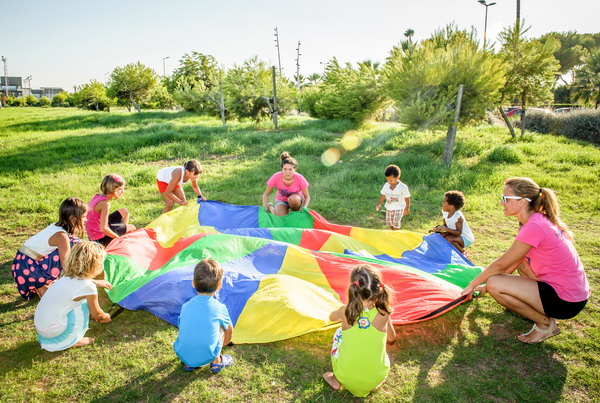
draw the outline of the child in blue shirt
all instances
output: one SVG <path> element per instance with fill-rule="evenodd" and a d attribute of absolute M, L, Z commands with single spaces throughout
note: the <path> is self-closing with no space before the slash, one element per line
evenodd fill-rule
<path fill-rule="evenodd" d="M 233 358 L 229 355 L 221 354 L 222 347 L 230 342 L 233 332 L 233 326 L 226 307 L 213 296 L 222 286 L 223 271 L 216 261 L 209 259 L 204 259 L 195 266 L 192 284 L 199 294 L 183 305 L 178 321 L 179 331 L 178 337 L 174 344 L 174 349 L 177 355 L 184 365 L 184 370 L 192 371 L 209 363 L 211 372 L 218 373 L 223 368 L 233 364 Z"/>

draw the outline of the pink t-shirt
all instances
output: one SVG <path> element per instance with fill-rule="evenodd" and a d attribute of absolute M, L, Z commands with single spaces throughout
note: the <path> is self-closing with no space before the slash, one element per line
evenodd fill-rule
<path fill-rule="evenodd" d="M 97 203 L 103 200 L 108 200 L 108 198 L 102 194 L 96 194 L 91 200 L 88 205 L 87 219 L 85 225 L 88 236 L 91 241 L 98 240 L 104 237 L 105 235 L 100 229 L 100 223 L 101 213 L 94 210 Z"/>
<path fill-rule="evenodd" d="M 539 280 L 552 286 L 560 298 L 569 302 L 579 302 L 588 299 L 590 295 L 590 289 L 584 269 L 578 254 L 573 244 L 566 234 L 549 220 L 542 213 L 534 213 L 527 222 L 521 228 L 515 239 L 532 246 L 526 256 L 529 260 L 531 268 Z"/>
<path fill-rule="evenodd" d="M 301 174 L 297 173 L 293 173 L 293 183 L 289 186 L 285 185 L 282 178 L 282 172 L 276 172 L 267 182 L 267 186 L 274 187 L 278 189 L 275 199 L 277 201 L 282 201 L 287 202 L 289 196 L 296 194 L 303 196 L 302 190 L 308 188 L 309 184 L 305 178 Z"/>

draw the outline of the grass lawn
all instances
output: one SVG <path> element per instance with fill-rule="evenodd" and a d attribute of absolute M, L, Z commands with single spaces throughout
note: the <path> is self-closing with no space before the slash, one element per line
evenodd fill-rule
<path fill-rule="evenodd" d="M 473 263 L 486 266 L 508 248 L 518 229 L 517 219 L 504 217 L 499 204 L 503 180 L 510 176 L 530 176 L 541 185 L 557 190 L 563 218 L 575 233 L 576 243 L 594 292 L 584 311 L 574 319 L 560 322 L 561 334 L 539 345 L 525 345 L 515 340 L 515 334 L 529 330 L 531 323 L 502 308 L 489 297 L 464 304 L 444 316 L 420 324 L 398 327 L 398 339 L 388 350 L 393 368 L 385 385 L 366 401 L 600 401 L 600 272 L 600 151 L 597 146 L 560 137 L 530 134 L 513 141 L 505 128 L 485 126 L 459 129 L 453 167 L 448 171 L 439 163 L 444 146 L 445 132 L 412 132 L 397 124 L 374 124 L 355 132 L 363 140 L 358 148 L 342 153 L 341 161 L 327 168 L 321 161 L 323 151 L 340 145 L 344 134 L 355 128 L 346 121 L 322 121 L 296 117 L 280 119 L 281 133 L 270 132 L 271 123 L 231 123 L 228 129 L 220 128 L 220 120 L 208 120 L 185 112 L 97 113 L 66 109 L 12 108 L 0 110 L 0 369 L 0 401 L 202 401 L 211 400 L 268 401 L 291 400 L 314 401 L 344 401 L 353 398 L 348 392 L 332 392 L 320 375 L 330 369 L 329 350 L 333 329 L 271 344 L 237 345 L 227 349 L 237 363 L 214 377 L 208 371 L 184 372 L 171 347 L 178 330 L 145 311 L 126 311 L 108 325 L 92 324 L 88 335 L 96 337 L 96 346 L 51 353 L 40 349 L 32 319 L 38 301 L 24 301 L 18 296 L 9 270 L 16 250 L 27 238 L 57 219 L 58 204 L 67 196 L 78 196 L 87 202 L 97 190 L 103 175 L 119 172 L 128 182 L 125 197 L 112 203 L 113 208 L 129 207 L 134 225 L 142 228 L 160 214 L 163 204 L 153 181 L 158 168 L 198 158 L 206 171 L 198 181 L 207 198 L 236 204 L 259 205 L 266 181 L 279 167 L 279 153 L 288 150 L 299 162 L 298 170 L 311 184 L 312 208 L 334 223 L 384 229 L 384 214 L 374 210 L 384 180 L 383 171 L 390 162 L 402 167 L 402 178 L 412 193 L 411 214 L 403 219 L 403 228 L 425 233 L 440 220 L 442 196 L 446 190 L 461 189 L 468 198 L 464 213 L 477 238 L 469 253 Z M 100 289 L 101 305 L 106 309 L 112 304 Z M 184 188 L 191 199 L 191 187 Z"/>

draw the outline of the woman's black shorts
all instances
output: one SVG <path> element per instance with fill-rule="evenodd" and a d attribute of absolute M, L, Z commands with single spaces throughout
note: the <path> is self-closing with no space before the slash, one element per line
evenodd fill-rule
<path fill-rule="evenodd" d="M 569 302 L 564 300 L 559 297 L 553 287 L 544 282 L 538 281 L 538 288 L 543 308 L 546 316 L 557 319 L 569 319 L 575 317 L 585 306 L 587 302 L 587 299 L 580 302 Z"/>

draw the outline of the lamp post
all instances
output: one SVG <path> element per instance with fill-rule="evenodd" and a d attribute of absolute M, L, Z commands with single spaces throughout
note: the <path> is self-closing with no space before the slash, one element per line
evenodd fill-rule
<path fill-rule="evenodd" d="M 485 48 L 486 42 L 486 37 L 487 25 L 488 7 L 495 5 L 497 3 L 493 2 L 488 4 L 486 1 L 487 0 L 478 0 L 478 2 L 484 6 L 485 6 L 486 9 L 485 14 L 484 35 L 484 42 L 483 44 Z"/>
<path fill-rule="evenodd" d="M 8 85 L 7 66 L 7 61 L 6 57 L 2 56 L 1 60 L 2 60 L 4 67 L 5 85 L 5 96 L 8 96 L 9 94 Z"/>
<path fill-rule="evenodd" d="M 163 57 L 162 62 L 163 60 L 163 77 L 167 76 L 166 75 L 166 73 L 165 60 L 170 58 L 168 55 L 167 57 Z"/>

